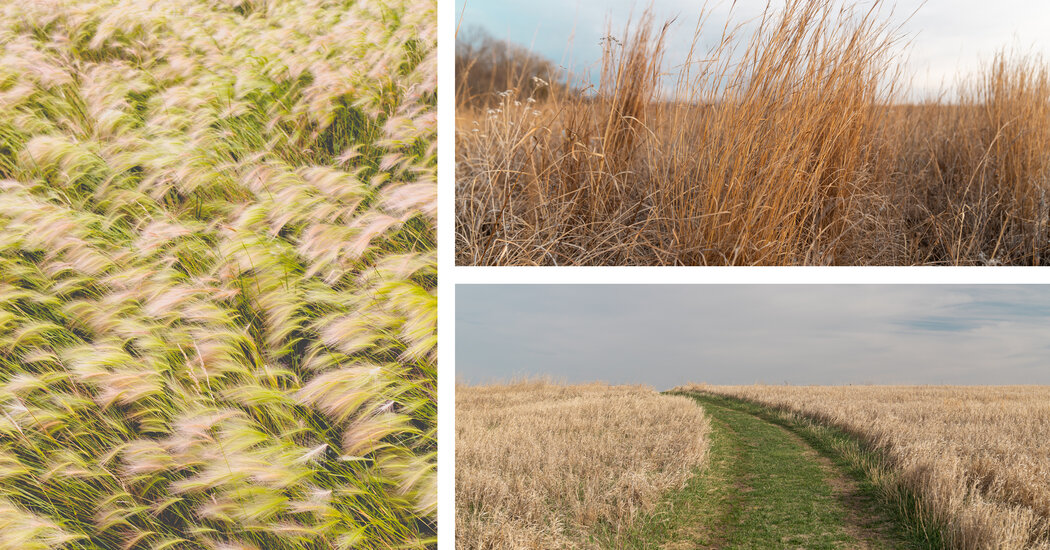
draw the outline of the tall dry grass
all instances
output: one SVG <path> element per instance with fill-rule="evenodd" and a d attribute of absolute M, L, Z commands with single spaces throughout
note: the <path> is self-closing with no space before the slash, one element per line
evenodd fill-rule
<path fill-rule="evenodd" d="M 648 388 L 596 385 L 560 386 L 542 382 L 529 382 L 500 386 L 456 387 L 456 538 L 458 547 L 475 549 L 600 548 L 603 540 L 614 547 L 617 535 L 628 530 L 636 519 L 651 510 L 665 492 L 681 486 L 706 459 L 709 421 L 695 402 L 687 398 L 662 396 Z"/>
<path fill-rule="evenodd" d="M 436 523 L 436 274 L 435 270 L 436 4 L 433 0 L 354 2 L 327 0 L 40 0 L 0 5 L 0 549 L 264 549 L 434 547 Z"/>
<path fill-rule="evenodd" d="M 911 208 L 909 225 L 920 238 L 918 243 L 930 257 L 946 263 L 1016 264 L 1043 265 L 1047 261 L 1050 209 L 1046 198 L 1050 185 L 1050 67 L 1042 58 L 999 53 L 983 73 L 964 80 L 959 87 L 959 102 L 952 106 L 928 106 L 905 115 L 915 121 L 908 137 L 899 144 L 904 204 Z"/>
<path fill-rule="evenodd" d="M 1050 548 L 1050 411 L 1050 387 L 912 387 L 866 386 L 833 387 L 751 386 L 728 387 L 695 385 L 678 388 L 729 395 L 792 411 L 839 427 L 879 449 L 889 458 L 893 472 L 878 481 L 887 491 L 902 486 L 918 496 L 923 518 L 939 526 L 952 549 L 1023 549 Z"/>
<path fill-rule="evenodd" d="M 1045 193 L 1048 183 L 1047 129 L 1050 125 L 1050 79 L 1043 59 L 1001 56 L 981 75 L 962 82 L 953 100 L 903 106 L 900 56 L 905 44 L 888 22 L 889 9 L 880 1 L 866 7 L 838 8 L 829 0 L 790 0 L 781 11 L 767 10 L 752 33 L 745 27 L 699 28 L 688 61 L 677 67 L 673 86 L 666 86 L 666 29 L 647 16 L 604 43 L 599 85 L 589 92 L 558 84 L 540 97 L 513 76 L 486 97 L 473 93 L 460 101 L 457 124 L 457 261 L 462 264 L 948 264 L 1043 263 L 1047 251 Z M 715 48 L 701 53 L 697 45 L 700 36 L 722 36 Z M 458 75 L 463 90 L 472 80 L 467 61 Z M 570 77 L 533 75 L 535 82 Z"/>

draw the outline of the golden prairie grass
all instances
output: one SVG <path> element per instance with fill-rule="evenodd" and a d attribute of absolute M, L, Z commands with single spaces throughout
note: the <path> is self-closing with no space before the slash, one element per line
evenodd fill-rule
<path fill-rule="evenodd" d="M 574 548 L 601 548 L 601 539 L 614 546 L 618 534 L 630 529 L 633 522 L 651 510 L 665 492 L 682 486 L 706 458 L 709 421 L 691 398 L 662 396 L 647 388 L 598 385 L 560 386 L 539 381 L 497 386 L 457 386 L 456 401 L 456 546 L 475 549 Z"/>
<path fill-rule="evenodd" d="M 0 455 L 0 549 L 264 549 L 434 547 L 436 522 L 436 271 L 434 238 L 436 181 L 436 2 L 429 0 L 362 2 L 327 0 L 40 0 L 0 5 Z"/>
<path fill-rule="evenodd" d="M 508 59 L 486 60 L 485 75 L 505 75 L 499 89 L 480 95 L 469 58 L 458 63 L 456 261 L 461 264 L 563 265 L 568 264 L 1042 264 L 1049 246 L 1045 237 L 1050 213 L 1045 194 L 1050 182 L 1050 77 L 1044 59 L 1000 54 L 982 73 L 962 80 L 949 100 L 902 104 L 902 40 L 888 24 L 884 3 L 876 2 L 860 11 L 838 8 L 829 0 L 791 0 L 779 11 L 766 11 L 753 35 L 731 26 L 713 30 L 721 39 L 710 52 L 691 51 L 670 88 L 661 84 L 667 30 L 647 16 L 604 43 L 599 85 L 583 91 L 564 84 L 568 78 L 531 59 L 517 72 L 487 66 Z M 476 50 L 464 49 L 464 55 L 482 56 Z"/>
<path fill-rule="evenodd" d="M 1050 387 L 826 386 L 720 386 L 692 385 L 677 389 L 705 391 L 732 396 L 791 411 L 841 428 L 886 454 L 893 471 L 877 482 L 889 491 L 901 486 L 917 496 L 922 517 L 938 526 L 952 549 L 1017 549 L 1050 548 L 1050 438 Z"/>

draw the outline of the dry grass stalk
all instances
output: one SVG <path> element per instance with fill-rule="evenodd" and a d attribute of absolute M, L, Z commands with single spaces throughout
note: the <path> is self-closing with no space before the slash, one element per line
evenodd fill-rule
<path fill-rule="evenodd" d="M 464 548 L 491 549 L 562 548 L 598 548 L 588 536 L 601 530 L 613 536 L 626 530 L 642 514 L 651 511 L 664 492 L 682 486 L 696 468 L 706 460 L 709 420 L 691 399 L 662 396 L 647 388 L 597 385 L 559 386 L 541 382 L 527 382 L 501 386 L 456 387 L 456 485 L 457 545 Z"/>

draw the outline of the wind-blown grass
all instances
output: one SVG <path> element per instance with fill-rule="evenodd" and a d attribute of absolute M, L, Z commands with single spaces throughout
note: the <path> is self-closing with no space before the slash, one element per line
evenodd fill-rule
<path fill-rule="evenodd" d="M 0 405 L 0 549 L 296 549 L 426 547 L 434 545 L 436 499 L 436 269 L 434 252 L 436 139 L 436 3 L 432 0 L 339 1 L 57 0 L 8 3 L 0 9 Z"/>

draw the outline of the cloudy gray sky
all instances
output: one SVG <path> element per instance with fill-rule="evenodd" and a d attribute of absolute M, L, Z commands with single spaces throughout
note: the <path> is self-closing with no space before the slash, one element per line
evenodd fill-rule
<path fill-rule="evenodd" d="M 1050 57 L 1050 2 L 1038 0 L 891 0 L 885 3 L 890 18 L 911 41 L 907 67 L 914 86 L 913 95 L 917 97 L 934 93 L 956 81 L 956 75 L 973 73 L 997 51 L 1005 47 Z M 599 40 L 605 33 L 607 21 L 618 32 L 632 14 L 636 17 L 650 4 L 647 0 L 456 0 L 457 18 L 462 17 L 462 30 L 479 25 L 498 37 L 509 39 L 581 73 L 590 67 L 594 73 L 600 54 Z M 685 58 L 695 29 L 702 0 L 653 0 L 656 21 L 679 17 L 671 30 L 666 60 L 671 67 Z M 766 6 L 767 0 L 739 0 L 730 19 L 730 0 L 713 0 L 707 3 L 710 15 L 705 26 L 709 44 L 716 40 L 727 20 L 737 23 L 754 19 Z M 833 0 L 841 5 L 871 6 L 871 0 Z M 783 1 L 771 0 L 771 6 L 783 5 Z"/>
<path fill-rule="evenodd" d="M 801 384 L 1050 384 L 1050 285 L 992 286 L 930 285 L 456 285 L 456 376 L 465 383 L 481 383 L 544 375 L 569 382 L 645 383 L 662 390 L 687 381 L 720 384 L 782 383 Z"/>

